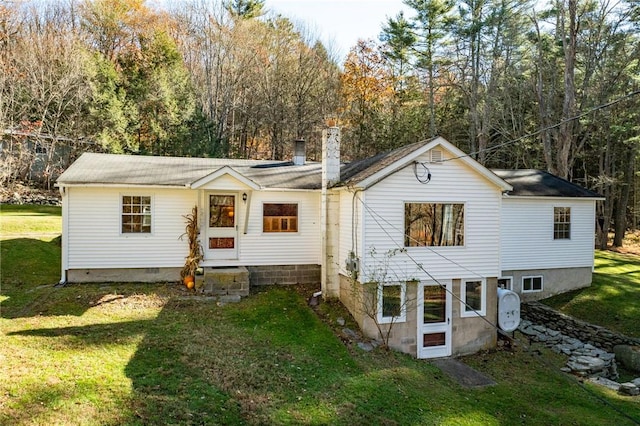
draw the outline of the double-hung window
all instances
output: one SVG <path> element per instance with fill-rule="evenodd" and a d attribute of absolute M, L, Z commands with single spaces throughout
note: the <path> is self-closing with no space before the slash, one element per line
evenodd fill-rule
<path fill-rule="evenodd" d="M 570 239 L 571 229 L 571 207 L 554 207 L 554 222 L 553 235 L 555 240 L 560 239 Z"/>
<path fill-rule="evenodd" d="M 464 204 L 442 203 L 405 203 L 405 236 L 404 247 L 432 246 L 464 246 Z"/>
<path fill-rule="evenodd" d="M 292 203 L 263 203 L 263 233 L 298 232 L 298 204 Z"/>
<path fill-rule="evenodd" d="M 121 201 L 121 232 L 124 234 L 147 234 L 151 233 L 152 225 L 152 203 L 151 196 L 143 196 L 123 195 Z"/>
<path fill-rule="evenodd" d="M 462 280 L 461 287 L 461 317 L 467 317 L 482 316 L 486 315 L 486 280 L 481 278 L 477 279 L 470 279 Z"/>
<path fill-rule="evenodd" d="M 378 286 L 378 322 L 381 323 L 401 322 L 406 320 L 406 283 L 380 283 Z"/>

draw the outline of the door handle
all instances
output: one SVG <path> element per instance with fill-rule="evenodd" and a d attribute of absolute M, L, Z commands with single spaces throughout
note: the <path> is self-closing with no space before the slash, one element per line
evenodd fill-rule
<path fill-rule="evenodd" d="M 450 324 L 450 318 L 447 318 L 447 324 Z"/>

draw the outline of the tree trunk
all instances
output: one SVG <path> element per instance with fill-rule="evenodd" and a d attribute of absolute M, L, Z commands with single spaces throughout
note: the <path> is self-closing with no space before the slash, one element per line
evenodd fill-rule
<path fill-rule="evenodd" d="M 556 171 L 559 176 L 565 179 L 569 179 L 570 177 L 572 163 L 572 149 L 574 141 L 574 122 L 572 119 L 576 114 L 575 74 L 578 24 L 576 20 L 577 10 L 577 0 L 568 0 L 568 4 L 569 22 L 567 27 L 565 24 L 563 11 L 561 26 L 563 30 L 561 34 L 562 38 L 565 59 L 564 76 L 564 94 L 562 118 L 563 122 L 559 128 L 557 143 Z"/>
<path fill-rule="evenodd" d="M 627 209 L 631 187 L 635 176 L 634 171 L 635 161 L 635 151 L 632 146 L 629 150 L 627 158 L 627 169 L 625 172 L 625 177 L 624 182 L 621 186 L 620 193 L 616 204 L 613 247 L 622 247 L 627 223 Z"/>

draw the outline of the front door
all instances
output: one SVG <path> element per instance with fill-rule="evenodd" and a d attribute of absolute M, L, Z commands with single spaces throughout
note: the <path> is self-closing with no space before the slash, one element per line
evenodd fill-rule
<path fill-rule="evenodd" d="M 451 355 L 451 293 L 452 285 L 450 280 L 448 281 L 440 281 L 440 284 L 433 282 L 424 282 L 419 284 L 418 291 L 417 317 L 418 321 L 417 358 L 428 358 L 443 357 Z"/>
<path fill-rule="evenodd" d="M 208 194 L 207 240 L 205 244 L 206 252 L 206 259 L 215 260 L 232 260 L 237 259 L 237 215 L 236 206 L 237 196 L 234 194 Z"/>

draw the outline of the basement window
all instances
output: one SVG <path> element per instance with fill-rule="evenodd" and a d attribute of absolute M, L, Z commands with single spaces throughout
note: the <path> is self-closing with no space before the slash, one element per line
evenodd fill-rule
<path fill-rule="evenodd" d="M 482 316 L 486 315 L 486 283 L 484 279 L 475 279 L 473 280 L 463 280 L 461 288 L 461 317 L 469 317 Z"/>
<path fill-rule="evenodd" d="M 298 232 L 298 204 L 292 203 L 263 203 L 263 233 Z"/>
<path fill-rule="evenodd" d="M 406 318 L 406 305 L 405 301 L 406 297 L 406 284 L 390 283 L 380 284 L 378 286 L 378 323 L 404 322 Z"/>
<path fill-rule="evenodd" d="M 146 234 L 151 233 L 152 219 L 151 196 L 142 196 L 122 195 L 121 214 L 121 232 L 124 234 Z"/>
<path fill-rule="evenodd" d="M 539 292 L 543 290 L 543 276 L 527 276 L 522 278 L 522 290 L 524 293 L 529 292 Z"/>

